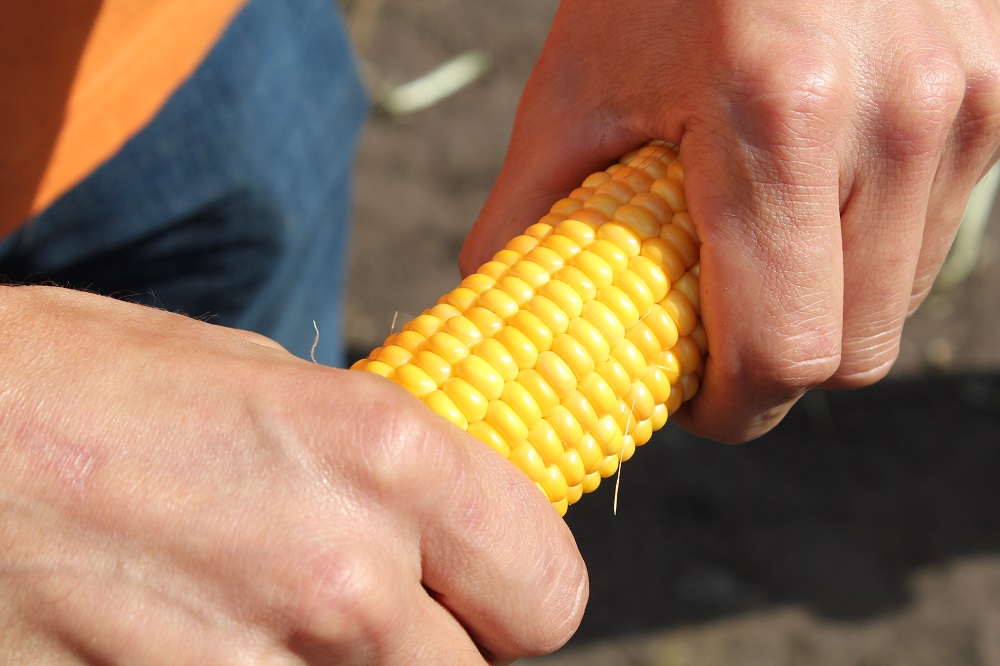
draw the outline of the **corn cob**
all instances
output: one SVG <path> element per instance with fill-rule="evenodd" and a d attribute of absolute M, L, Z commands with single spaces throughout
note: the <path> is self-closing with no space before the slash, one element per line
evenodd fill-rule
<path fill-rule="evenodd" d="M 605 171 L 594 173 L 546 214 L 436 304 L 406 324 L 352 368 L 377 373 L 405 387 L 437 413 L 492 447 L 527 474 L 563 516 L 569 506 L 612 474 L 698 389 L 708 345 L 699 316 L 699 241 L 686 207 L 682 167 L 671 144 L 655 141 L 627 155 Z"/>

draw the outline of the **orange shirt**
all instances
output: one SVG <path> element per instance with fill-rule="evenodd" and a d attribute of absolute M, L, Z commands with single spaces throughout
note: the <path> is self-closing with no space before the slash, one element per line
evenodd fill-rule
<path fill-rule="evenodd" d="M 32 214 L 39 212 L 105 161 L 152 118 L 171 94 L 197 67 L 246 0 L 19 0 L 0 3 L 0 122 L 0 238 L 18 227 Z"/>

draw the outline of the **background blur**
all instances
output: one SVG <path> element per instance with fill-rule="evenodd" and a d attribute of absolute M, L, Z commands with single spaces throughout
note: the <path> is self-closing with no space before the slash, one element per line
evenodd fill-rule
<path fill-rule="evenodd" d="M 993 219 L 978 249 L 973 272 L 963 283 L 933 295 L 907 325 L 900 358 L 890 377 L 873 388 L 849 393 L 813 393 L 803 400 L 777 430 L 751 445 L 728 447 L 702 441 L 668 425 L 623 468 L 617 518 L 612 515 L 612 482 L 569 509 L 568 519 L 592 574 L 592 597 L 581 630 L 565 649 L 537 664 L 688 666 L 745 665 L 1000 665 L 1000 334 L 1000 221 Z M 369 125 L 361 146 L 355 205 L 357 221 L 345 333 L 354 357 L 365 355 L 387 335 L 397 310 L 401 321 L 422 311 L 458 282 L 457 252 L 500 168 L 519 94 L 538 54 L 557 4 L 556 0 L 342 0 L 374 96 L 396 106 L 396 116 L 380 112 Z M 388 91 L 474 49 L 486 52 L 492 65 L 481 78 L 428 109 L 404 114 Z M 465 55 L 459 62 L 474 69 L 485 61 L 480 54 Z"/>

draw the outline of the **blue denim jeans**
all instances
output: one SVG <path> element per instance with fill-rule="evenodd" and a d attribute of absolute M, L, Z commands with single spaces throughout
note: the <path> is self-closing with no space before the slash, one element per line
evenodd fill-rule
<path fill-rule="evenodd" d="M 202 64 L 152 120 L 111 159 L 0 244 L 0 276 L 8 282 L 58 284 L 135 301 L 268 335 L 296 354 L 308 359 L 316 321 L 322 336 L 316 351 L 318 361 L 335 366 L 342 361 L 340 312 L 349 237 L 350 180 L 355 146 L 367 105 L 333 0 L 252 0 L 240 12 Z"/>

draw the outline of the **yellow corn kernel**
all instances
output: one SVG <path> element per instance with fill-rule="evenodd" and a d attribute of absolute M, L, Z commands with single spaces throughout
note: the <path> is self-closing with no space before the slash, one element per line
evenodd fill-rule
<path fill-rule="evenodd" d="M 649 259 L 662 269 L 670 282 L 677 280 L 683 275 L 686 269 L 684 258 L 678 250 L 668 240 L 661 238 L 655 238 L 643 242 L 640 255 Z"/>
<path fill-rule="evenodd" d="M 572 216 L 573 220 L 579 221 L 584 223 L 596 230 L 600 225 L 608 221 L 608 217 L 599 211 L 592 209 L 581 209 L 574 212 Z"/>
<path fill-rule="evenodd" d="M 561 234 L 551 234 L 540 244 L 544 247 L 553 251 L 565 260 L 569 259 L 581 250 L 580 246 L 572 239 Z"/>
<path fill-rule="evenodd" d="M 632 381 L 625 367 L 613 356 L 610 356 L 595 366 L 595 371 L 601 378 L 607 382 L 617 396 L 624 395 L 628 390 Z"/>
<path fill-rule="evenodd" d="M 696 311 L 700 310 L 700 300 L 697 277 L 688 272 L 674 283 L 673 287 L 685 296 L 689 302 Z"/>
<path fill-rule="evenodd" d="M 611 178 L 610 174 L 606 172 L 595 172 L 587 177 L 582 184 L 583 187 L 595 188 L 601 184 L 610 180 Z"/>
<path fill-rule="evenodd" d="M 524 235 L 541 240 L 548 236 L 561 219 L 557 220 L 556 219 L 548 220 L 544 217 L 539 222 L 530 226 L 525 230 Z"/>
<path fill-rule="evenodd" d="M 656 302 L 652 291 L 643 279 L 636 273 L 627 268 L 617 272 L 612 286 L 617 287 L 625 293 L 638 312 L 639 317 L 643 316 L 652 306 Z"/>
<path fill-rule="evenodd" d="M 403 364 L 396 368 L 393 374 L 393 379 L 398 383 L 416 396 L 421 397 L 435 390 L 437 386 L 433 379 L 425 372 L 416 366 L 409 364 Z"/>
<path fill-rule="evenodd" d="M 620 252 L 626 256 L 626 267 L 627 265 L 627 259 L 638 255 L 641 249 L 641 240 L 634 232 L 625 225 L 615 222 L 611 222 L 601 225 L 597 232 L 597 236 L 598 240 L 608 241 Z M 600 245 L 600 249 L 608 246 Z"/>
<path fill-rule="evenodd" d="M 639 422 L 650 418 L 654 409 L 656 404 L 651 391 L 642 381 L 635 381 L 631 386 L 631 390 L 625 397 L 625 402 L 629 403 L 632 414 Z"/>
<path fill-rule="evenodd" d="M 466 277 L 460 284 L 460 287 L 467 288 L 477 293 L 481 293 L 496 284 L 496 280 L 489 276 L 480 273 L 476 273 Z"/>
<path fill-rule="evenodd" d="M 547 421 L 543 419 L 536 422 L 529 431 L 528 440 L 547 464 L 553 462 L 557 464 L 563 461 L 565 451 L 561 440 L 552 425 Z M 582 479 L 582 464 L 580 470 L 580 479 Z M 578 479 L 575 483 L 579 483 Z"/>
<path fill-rule="evenodd" d="M 604 458 L 604 453 L 600 444 L 594 436 L 589 433 L 582 435 L 578 444 L 575 447 L 578 451 L 584 464 L 584 468 L 587 474 L 598 471 Z"/>
<path fill-rule="evenodd" d="M 469 424 L 468 433 L 488 445 L 504 457 L 509 459 L 512 453 L 508 443 L 498 431 L 483 420 Z"/>
<path fill-rule="evenodd" d="M 613 312 L 615 317 L 621 323 L 623 331 L 632 327 L 640 319 L 641 314 L 636 306 L 624 291 L 616 285 L 610 285 L 600 289 L 594 302 L 599 302 L 605 305 Z"/>
<path fill-rule="evenodd" d="M 526 389 L 538 405 L 543 418 L 548 416 L 551 412 L 560 402 L 559 394 L 538 370 L 537 367 L 520 371 L 516 381 Z"/>
<path fill-rule="evenodd" d="M 646 360 L 636 345 L 626 338 L 614 346 L 611 350 L 611 356 L 619 362 L 625 370 L 631 383 L 641 378 L 645 371 L 647 364 Z"/>
<path fill-rule="evenodd" d="M 531 341 L 535 348 L 540 352 L 550 349 L 553 338 L 553 332 L 538 316 L 527 310 L 520 310 L 509 319 L 509 325 L 517 330 Z"/>
<path fill-rule="evenodd" d="M 692 374 L 683 376 L 680 383 L 681 385 L 683 396 L 683 401 L 687 401 L 694 397 L 700 385 L 700 380 L 697 374 L 693 373 Z"/>
<path fill-rule="evenodd" d="M 568 329 L 569 317 L 553 300 L 542 294 L 537 294 L 526 306 L 526 310 L 536 315 L 552 333 L 557 334 L 565 332 Z"/>
<path fill-rule="evenodd" d="M 567 216 L 563 214 L 553 213 L 550 212 L 542 217 L 536 225 L 532 225 L 529 230 L 538 225 L 544 225 L 550 227 L 549 232 L 560 222 L 566 219 Z"/>
<path fill-rule="evenodd" d="M 525 258 L 541 266 L 547 272 L 551 274 L 556 272 L 565 264 L 566 260 L 556 251 L 544 246 L 538 246 L 526 255 Z"/>
<path fill-rule="evenodd" d="M 602 477 L 600 476 L 599 471 L 595 471 L 586 475 L 581 485 L 584 493 L 594 492 L 599 485 Z"/>
<path fill-rule="evenodd" d="M 414 331 L 426 338 L 429 338 L 443 327 L 444 321 L 437 317 L 429 314 L 422 314 L 405 324 L 402 330 Z"/>
<path fill-rule="evenodd" d="M 514 360 L 520 370 L 534 367 L 537 361 L 538 351 L 534 344 L 524 333 L 512 326 L 505 326 L 498 331 L 494 339 L 498 341 L 503 345 Z"/>
<path fill-rule="evenodd" d="M 594 194 L 584 202 L 582 208 L 586 209 L 597 210 L 609 218 L 613 213 L 621 204 L 612 196 L 605 194 Z"/>
<path fill-rule="evenodd" d="M 492 337 L 502 329 L 504 325 L 504 321 L 497 315 L 491 311 L 479 306 L 474 306 L 465 312 L 464 316 L 471 321 L 482 334 L 486 338 Z"/>
<path fill-rule="evenodd" d="M 578 391 L 585 396 L 598 414 L 609 414 L 614 407 L 617 397 L 610 385 L 599 373 L 595 372 L 590 375 L 578 383 Z"/>
<path fill-rule="evenodd" d="M 482 294 L 478 296 L 478 305 L 494 313 L 502 320 L 506 320 L 512 315 L 520 309 L 519 303 L 509 294 L 499 287 L 494 287 L 486 291 Z M 506 277 L 501 280 L 507 279 Z"/>
<path fill-rule="evenodd" d="M 522 442 L 528 439 L 528 428 L 514 409 L 507 403 L 499 399 L 490 401 L 486 414 L 485 421 L 495 428 L 509 442 Z"/>
<path fill-rule="evenodd" d="M 412 364 L 422 370 L 440 387 L 452 376 L 453 369 L 453 365 L 438 355 L 431 351 L 425 349 L 412 356 Z"/>
<path fill-rule="evenodd" d="M 508 274 L 499 281 L 497 286 L 514 300 L 520 309 L 534 294 L 535 290 L 531 285 L 522 279 L 516 276 Z"/>
<path fill-rule="evenodd" d="M 582 427 L 569 410 L 564 406 L 560 404 L 555 407 L 546 418 L 556 431 L 560 438 L 563 442 L 565 447 L 579 450 L 581 440 L 584 436 Z"/>
<path fill-rule="evenodd" d="M 636 444 L 634 437 L 631 434 L 624 437 L 622 449 L 620 455 L 622 461 L 627 461 L 631 459 L 635 452 Z"/>
<path fill-rule="evenodd" d="M 505 384 L 500 400 L 511 407 L 524 423 L 530 426 L 542 418 L 541 409 L 538 403 L 524 385 L 516 381 L 512 381 Z"/>
<path fill-rule="evenodd" d="M 673 214 L 668 204 L 663 199 L 656 195 L 646 192 L 639 192 L 629 202 L 630 205 L 641 209 L 650 214 L 656 221 L 658 225 L 660 225 L 671 222 Z"/>
<path fill-rule="evenodd" d="M 594 188 L 594 193 L 607 195 L 613 198 L 619 204 L 615 211 L 619 210 L 622 205 L 628 202 L 635 193 L 627 184 L 620 180 L 608 180 Z"/>
<path fill-rule="evenodd" d="M 668 399 L 671 388 L 670 382 L 663 369 L 655 365 L 649 365 L 641 380 L 644 385 L 648 388 L 652 395 L 654 405 L 662 405 Z"/>
<path fill-rule="evenodd" d="M 584 300 L 580 293 L 570 285 L 558 278 L 548 281 L 538 292 L 549 299 L 563 311 L 569 320 L 579 316 L 583 307 Z M 562 269 L 558 274 L 560 276 L 564 273 Z"/>
<path fill-rule="evenodd" d="M 530 260 L 525 259 L 515 263 L 509 270 L 507 274 L 519 278 L 536 290 L 551 278 L 551 274 L 541 266 Z"/>
<path fill-rule="evenodd" d="M 569 238 L 581 248 L 585 248 L 595 239 L 596 235 L 595 230 L 589 225 L 576 219 L 568 219 L 559 223 L 555 230 L 556 234 Z"/>
<path fill-rule="evenodd" d="M 616 454 L 612 456 L 608 456 L 604 458 L 598 471 L 602 478 L 608 478 L 614 475 L 619 466 L 619 458 Z"/>
<path fill-rule="evenodd" d="M 598 415 L 594 407 L 584 394 L 580 390 L 576 390 L 569 393 L 560 403 L 567 408 L 576 420 L 586 432 L 592 432 L 597 425 L 598 419 Z"/>
<path fill-rule="evenodd" d="M 570 321 L 567 333 L 583 346 L 596 364 L 606 358 L 610 352 L 610 346 L 608 341 L 601 333 L 596 326 L 586 319 L 579 317 Z"/>
<path fill-rule="evenodd" d="M 689 300 L 682 293 L 672 289 L 660 303 L 670 316 L 675 324 L 679 335 L 684 336 L 690 335 L 693 331 L 699 320 L 699 316 L 698 312 Z"/>
<path fill-rule="evenodd" d="M 578 382 L 591 375 L 594 371 L 595 364 L 593 358 L 586 348 L 569 333 L 557 335 L 554 339 L 551 352 L 559 356 L 569 368 L 576 378 Z"/>
<path fill-rule="evenodd" d="M 487 412 L 489 401 L 485 395 L 466 380 L 459 377 L 452 377 L 445 382 L 442 389 L 459 409 L 470 423 L 483 420 Z"/>
<path fill-rule="evenodd" d="M 598 238 L 588 246 L 588 251 L 592 252 L 602 258 L 611 267 L 612 271 L 616 271 L 621 270 L 627 267 L 629 255 L 625 250 L 614 243 L 604 238 Z M 600 233 L 603 226 L 597 231 Z"/>
<path fill-rule="evenodd" d="M 473 322 L 463 315 L 452 317 L 445 322 L 442 332 L 450 334 L 466 345 L 470 346 L 482 338 L 483 334 Z"/>
<path fill-rule="evenodd" d="M 395 368 L 413 358 L 414 354 L 408 350 L 397 345 L 390 345 L 378 349 L 370 355 L 371 360 L 379 361 Z"/>
<path fill-rule="evenodd" d="M 672 218 L 671 222 L 684 230 L 696 245 L 700 247 L 700 243 L 694 223 L 690 215 L 686 210 L 675 214 Z"/>
<path fill-rule="evenodd" d="M 487 444 L 521 468 L 561 514 L 584 493 L 594 491 L 602 477 L 609 477 L 699 388 L 709 343 L 699 319 L 699 243 L 696 226 L 686 208 L 682 168 L 672 145 L 654 140 L 600 173 L 593 174 L 479 269 L 353 367 L 382 375 L 413 392 L 434 411 Z"/>
<path fill-rule="evenodd" d="M 581 300 L 581 305 L 595 297 L 597 292 L 597 288 L 593 281 L 582 271 L 572 265 L 566 265 L 557 274 L 557 280 L 564 283 L 574 290 Z M 572 316 L 579 316 L 579 311 L 578 313 Z"/>
<path fill-rule="evenodd" d="M 463 287 L 457 287 L 443 297 L 438 303 L 450 305 L 462 312 L 468 309 L 474 303 L 480 294 L 471 289 Z"/>
<path fill-rule="evenodd" d="M 395 344 L 406 349 L 412 353 L 415 353 L 423 348 L 429 339 L 414 330 L 404 330 L 394 336 L 394 343 L 386 341 L 387 345 Z"/>
<path fill-rule="evenodd" d="M 655 431 L 658 430 L 664 426 L 668 420 L 669 414 L 665 403 L 659 403 L 654 409 L 650 422 L 651 431 Z"/>
<path fill-rule="evenodd" d="M 677 357 L 681 367 L 681 372 L 682 376 L 693 374 L 696 370 L 701 360 L 701 352 L 698 347 L 697 343 L 691 336 L 686 336 L 679 339 L 677 345 L 673 348 L 673 352 Z"/>
<path fill-rule="evenodd" d="M 577 388 L 577 381 L 576 376 L 570 367 L 560 355 L 550 349 L 540 353 L 535 367 L 544 380 L 553 388 L 560 399 Z"/>
<path fill-rule="evenodd" d="M 655 304 L 645 315 L 642 320 L 653 332 L 656 336 L 660 344 L 661 349 L 670 349 L 675 345 L 679 336 L 675 322 L 668 312 L 659 304 Z"/>
<path fill-rule="evenodd" d="M 434 353 L 453 365 L 456 364 L 464 358 L 469 355 L 470 346 L 449 333 L 442 331 L 433 334 L 424 347 Z"/>
<path fill-rule="evenodd" d="M 456 376 L 469 382 L 490 400 L 496 400 L 501 396 L 504 383 L 503 378 L 498 371 L 491 366 L 481 357 L 474 355 L 470 355 L 461 360 L 456 366 L 455 371 Z"/>
<path fill-rule="evenodd" d="M 668 204 L 675 213 L 686 210 L 686 201 L 682 184 L 670 178 L 660 178 L 651 185 L 650 191 L 659 196 Z"/>
<path fill-rule="evenodd" d="M 555 502 L 565 499 L 568 492 L 568 485 L 564 475 L 557 466 L 551 465 L 544 469 L 537 482 L 541 487 L 550 501 Z"/>
<path fill-rule="evenodd" d="M 614 272 L 612 268 L 605 260 L 595 253 L 589 250 L 585 250 L 574 256 L 569 265 L 578 269 L 586 275 L 593 283 L 598 288 L 612 284 Z"/>
<path fill-rule="evenodd" d="M 518 261 L 522 259 L 524 255 L 512 250 L 504 249 L 494 255 L 493 260 L 505 264 L 508 268 Z M 500 279 L 498 276 L 496 279 Z"/>
<path fill-rule="evenodd" d="M 627 228 L 637 237 L 640 242 L 659 236 L 661 224 L 653 213 L 646 209 L 635 205 L 628 204 L 622 206 L 614 212 L 612 220 Z"/>
<path fill-rule="evenodd" d="M 354 366 L 354 368 L 380 375 L 387 378 L 391 375 L 394 369 L 393 367 L 378 361 L 370 361 L 363 359 Z"/>
<path fill-rule="evenodd" d="M 662 226 L 660 232 L 660 237 L 668 242 L 672 248 L 679 253 L 684 263 L 685 268 L 689 268 L 698 262 L 699 255 L 699 251 L 697 246 L 691 236 L 681 227 L 671 223 Z"/>
<path fill-rule="evenodd" d="M 612 308 L 597 300 L 593 300 L 585 303 L 582 314 L 583 319 L 595 327 L 610 345 L 617 344 L 624 336 L 626 330 L 624 324 Z"/>
<path fill-rule="evenodd" d="M 647 361 L 657 358 L 662 351 L 662 347 L 655 333 L 648 324 L 641 320 L 626 333 L 626 338 L 635 345 L 642 355 Z"/>
<path fill-rule="evenodd" d="M 510 266 L 501 262 L 493 260 L 485 264 L 478 269 L 478 272 L 488 276 L 495 280 L 499 280 L 510 271 Z"/>
<path fill-rule="evenodd" d="M 655 179 L 640 168 L 622 168 L 612 175 L 612 179 L 621 181 L 630 187 L 634 192 L 639 193 L 648 192 Z"/>
<path fill-rule="evenodd" d="M 422 401 L 434 411 L 464 430 L 468 429 L 469 423 L 463 412 L 455 404 L 448 395 L 441 390 L 436 390 L 422 397 Z"/>
<path fill-rule="evenodd" d="M 506 382 L 514 380 L 519 372 L 518 366 L 512 355 L 502 343 L 494 338 L 486 338 L 477 343 L 473 349 L 475 355 L 484 359 L 501 377 Z"/>
<path fill-rule="evenodd" d="M 570 494 L 572 496 L 572 488 L 577 487 L 583 482 L 586 475 L 586 471 L 580 453 L 575 449 L 570 449 L 565 451 L 562 457 L 557 461 L 557 465 L 564 475 L 571 489 Z"/>
<path fill-rule="evenodd" d="M 603 451 L 605 455 L 616 455 L 620 450 L 623 443 L 623 434 L 617 422 L 610 413 L 598 419 L 597 425 L 592 433 L 597 441 L 601 444 Z"/>

